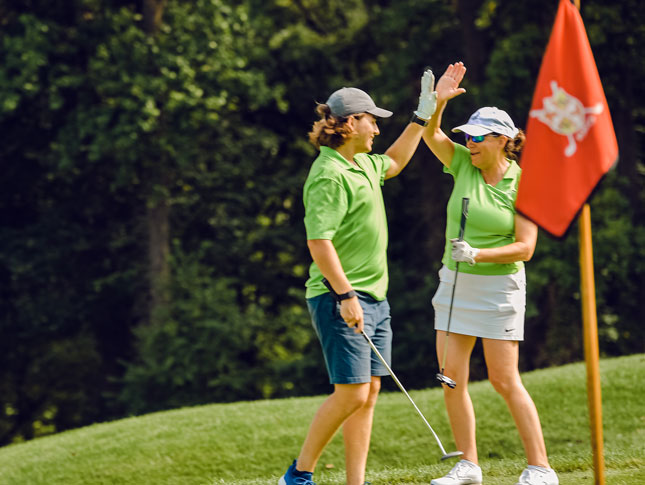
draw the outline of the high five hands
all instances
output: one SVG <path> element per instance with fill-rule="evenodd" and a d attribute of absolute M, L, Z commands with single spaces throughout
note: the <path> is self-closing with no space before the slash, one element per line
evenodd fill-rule
<path fill-rule="evenodd" d="M 437 102 L 447 101 L 466 92 L 464 88 L 459 87 L 459 85 L 463 79 L 466 69 L 462 61 L 452 64 L 451 63 L 436 84 Z"/>
<path fill-rule="evenodd" d="M 426 68 L 421 80 L 421 90 L 418 107 L 414 114 L 418 117 L 426 121 L 430 119 L 436 110 L 437 100 L 437 93 L 433 91 L 434 83 L 434 76 L 432 71 L 430 68 Z"/>

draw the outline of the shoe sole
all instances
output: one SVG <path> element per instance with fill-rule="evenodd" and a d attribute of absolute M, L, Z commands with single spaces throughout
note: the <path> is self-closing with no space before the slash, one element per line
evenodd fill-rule
<path fill-rule="evenodd" d="M 278 485 L 286 485 L 286 482 L 283 475 L 279 480 Z"/>

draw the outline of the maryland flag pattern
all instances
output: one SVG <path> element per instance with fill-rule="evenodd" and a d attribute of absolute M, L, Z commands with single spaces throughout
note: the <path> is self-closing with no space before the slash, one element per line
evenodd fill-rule
<path fill-rule="evenodd" d="M 563 236 L 601 178 L 617 161 L 618 147 L 607 103 L 583 23 L 577 8 L 568 0 L 561 0 L 556 18 L 540 71 L 526 129 L 527 139 L 521 159 L 522 174 L 516 204 L 517 210 L 554 236 Z"/>

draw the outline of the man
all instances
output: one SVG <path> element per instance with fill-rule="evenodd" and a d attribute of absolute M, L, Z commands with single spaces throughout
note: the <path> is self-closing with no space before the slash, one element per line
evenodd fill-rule
<path fill-rule="evenodd" d="M 337 431 L 342 426 L 345 446 L 347 485 L 362 485 L 365 481 L 365 469 L 370 439 L 374 408 L 381 385 L 380 377 L 389 373 L 372 352 L 361 331 L 369 335 L 386 360 L 390 362 L 392 337 L 389 307 L 386 297 L 388 278 L 386 254 L 388 237 L 385 210 L 381 190 L 384 180 L 398 175 L 408 164 L 436 107 L 436 93 L 431 92 L 434 81 L 431 70 L 427 70 L 422 77 L 422 88 L 418 106 L 409 125 L 383 155 L 369 155 L 374 137 L 379 134 L 377 119 L 391 117 L 391 112 L 377 107 L 369 95 L 358 88 L 343 88 L 333 93 L 325 104 L 318 105 L 317 112 L 320 117 L 309 134 L 310 142 L 321 151 L 312 166 L 304 187 L 305 222 L 308 244 L 313 261 L 306 287 L 307 304 L 322 347 L 327 368 L 334 391 L 324 402 L 315 415 L 298 457 L 279 481 L 280 485 L 314 485 L 312 475 L 323 450 Z"/>

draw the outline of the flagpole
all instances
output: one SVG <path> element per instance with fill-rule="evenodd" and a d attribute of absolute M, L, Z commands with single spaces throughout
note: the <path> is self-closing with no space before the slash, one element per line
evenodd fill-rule
<path fill-rule="evenodd" d="M 587 388 L 594 469 L 594 485 L 605 485 L 605 470 L 603 448 L 602 408 L 599 366 L 599 353 L 594 275 L 590 207 L 586 202 L 583 207 L 579 219 L 579 237 L 580 259 L 582 305 L 584 350 L 587 374 Z"/>
<path fill-rule="evenodd" d="M 597 311 L 596 307 L 591 224 L 590 208 L 589 203 L 584 203 L 579 219 L 579 240 L 583 327 L 584 352 L 587 372 L 587 388 L 594 470 L 594 485 L 605 485 L 605 473 L 602 416 L 601 388 L 599 366 L 599 350 L 597 324 Z M 575 7 L 580 11 L 580 0 L 574 0 Z"/>

